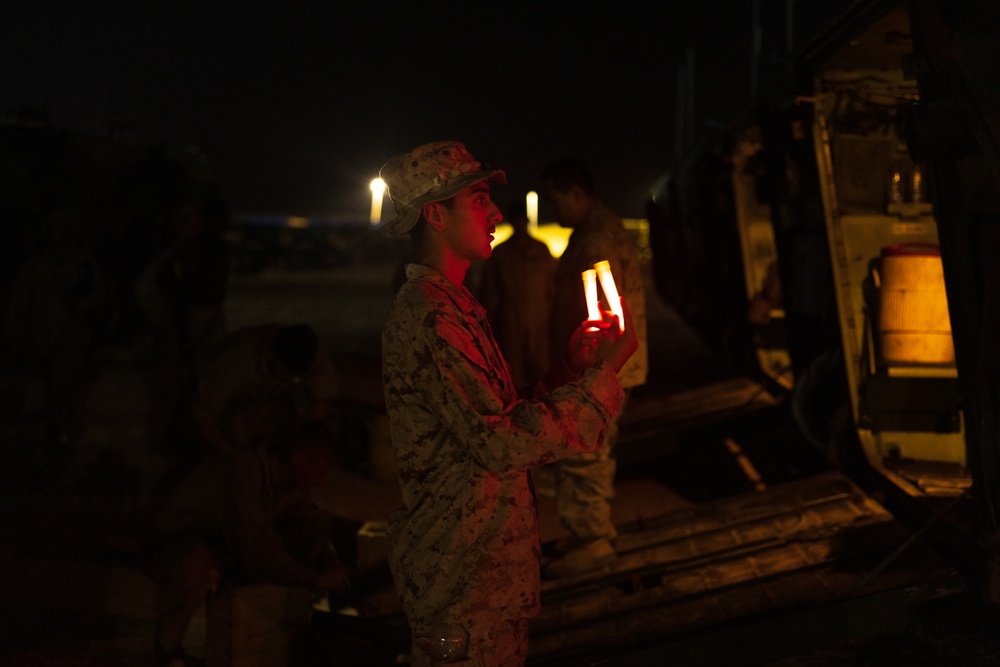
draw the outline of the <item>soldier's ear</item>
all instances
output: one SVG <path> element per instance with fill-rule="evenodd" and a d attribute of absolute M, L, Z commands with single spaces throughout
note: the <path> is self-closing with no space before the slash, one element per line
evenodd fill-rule
<path fill-rule="evenodd" d="M 444 222 L 442 211 L 444 207 L 441 202 L 431 202 L 424 205 L 422 212 L 429 225 L 435 230 L 439 232 L 443 230 Z"/>

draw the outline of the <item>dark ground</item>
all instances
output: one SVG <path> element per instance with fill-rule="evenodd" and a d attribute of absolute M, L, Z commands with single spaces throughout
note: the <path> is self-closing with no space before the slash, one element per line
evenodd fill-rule
<path fill-rule="evenodd" d="M 136 569 L 129 539 L 146 518 L 143 512 L 153 483 L 165 465 L 149 448 L 144 425 L 145 405 L 136 347 L 124 346 L 104 351 L 88 409 L 91 420 L 85 440 L 70 458 L 48 458 L 36 455 L 26 443 L 0 451 L 0 622 L 0 665 L 7 667 L 35 666 L 96 667 L 108 665 L 152 665 L 153 593 L 150 582 Z M 349 391 L 360 407 L 379 392 L 376 369 L 377 336 L 387 304 L 391 265 L 371 272 L 283 273 L 234 280 L 227 310 L 233 327 L 263 321 L 292 321 L 305 316 L 332 343 Z M 900 630 L 859 641 L 839 641 L 771 663 L 772 667 L 1000 665 L 1000 609 L 982 603 L 972 589 L 913 609 L 906 618 L 894 619 Z M 686 384 L 723 376 L 727 371 L 655 296 L 651 308 L 651 339 L 656 336 L 653 363 L 657 376 L 645 392 L 668 392 Z M 621 512 L 632 512 L 636 504 L 662 498 L 664 503 L 683 494 L 683 478 L 670 473 L 682 466 L 696 478 L 693 467 L 700 466 L 708 479 L 717 461 L 682 450 L 672 456 L 621 467 Z M 353 506 L 340 505 L 348 522 L 378 516 L 394 505 L 394 486 L 372 479 L 373 471 L 361 464 L 350 479 L 340 480 Z M 824 465 L 813 452 L 801 451 L 799 468 Z M 543 535 L 554 531 L 550 524 L 543 524 Z"/>

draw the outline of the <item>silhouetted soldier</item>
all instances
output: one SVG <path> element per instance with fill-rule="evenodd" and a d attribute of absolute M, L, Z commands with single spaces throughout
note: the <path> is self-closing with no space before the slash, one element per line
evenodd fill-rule
<path fill-rule="evenodd" d="M 343 601 L 351 588 L 350 572 L 333 547 L 332 523 L 309 498 L 309 490 L 323 482 L 328 472 L 339 464 L 331 431 L 322 422 L 304 422 L 253 447 L 207 459 L 186 474 L 165 501 L 156 518 L 152 536 L 143 553 L 146 570 L 159 587 L 159 617 L 156 632 L 156 648 L 162 663 L 184 665 L 182 640 L 194 614 L 207 597 L 227 583 L 266 583 L 331 592 L 333 599 Z"/>
<path fill-rule="evenodd" d="M 337 372 L 326 345 L 322 344 L 313 328 L 305 324 L 282 325 L 266 324 L 239 329 L 230 334 L 199 367 L 192 411 L 205 453 L 231 451 L 249 447 L 303 419 L 325 420 L 335 415 L 334 408 L 339 389 Z"/>
<path fill-rule="evenodd" d="M 618 376 L 627 398 L 631 388 L 645 383 L 648 371 L 645 292 L 638 248 L 624 227 L 621 218 L 598 198 L 590 170 L 577 159 L 564 158 L 549 165 L 541 177 L 543 198 L 560 224 L 573 229 L 566 247 L 559 260 L 556 276 L 556 296 L 552 313 L 551 342 L 553 352 L 563 349 L 581 318 L 586 318 L 587 308 L 581 273 L 600 261 L 608 260 L 619 293 L 630 306 L 639 344 L 637 351 L 620 370 Z M 608 435 L 597 452 L 577 454 L 556 464 L 556 504 L 560 522 L 571 532 L 571 538 L 559 542 L 560 556 L 545 567 L 545 574 L 554 577 L 568 576 L 608 564 L 616 558 L 615 541 L 618 535 L 611 514 L 616 465 L 614 447 L 618 434 L 619 413 L 610 423 Z"/>
<path fill-rule="evenodd" d="M 63 454 L 71 452 L 73 444 L 81 438 L 85 429 L 85 405 L 88 389 L 94 377 L 92 351 L 104 306 L 101 270 L 95 258 L 77 244 L 78 230 L 76 218 L 66 210 L 54 210 L 45 222 L 45 247 L 25 260 L 16 281 L 6 322 L 11 354 L 20 368 L 29 372 L 40 370 L 44 383 L 45 448 L 48 452 Z"/>
<path fill-rule="evenodd" d="M 554 298 L 556 261 L 544 242 L 532 236 L 528 230 L 528 218 L 524 201 L 509 208 L 506 218 L 513 229 L 511 237 L 494 248 L 492 254 L 484 263 L 479 295 L 480 301 L 486 310 L 494 336 L 510 367 L 515 384 L 521 388 L 532 385 L 546 375 L 549 365 L 549 318 Z"/>

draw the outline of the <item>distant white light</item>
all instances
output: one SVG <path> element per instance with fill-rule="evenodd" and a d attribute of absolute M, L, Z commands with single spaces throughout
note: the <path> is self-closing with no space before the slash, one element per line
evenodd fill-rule
<path fill-rule="evenodd" d="M 537 232 L 538 218 L 538 194 L 534 191 L 529 191 L 526 196 L 526 211 L 529 223 L 528 229 L 533 232 Z"/>
<path fill-rule="evenodd" d="M 378 224 L 381 220 L 381 215 L 383 199 L 386 188 L 385 182 L 381 178 L 377 178 L 371 181 L 370 188 L 372 192 L 372 199 L 370 219 L 371 224 Z"/>

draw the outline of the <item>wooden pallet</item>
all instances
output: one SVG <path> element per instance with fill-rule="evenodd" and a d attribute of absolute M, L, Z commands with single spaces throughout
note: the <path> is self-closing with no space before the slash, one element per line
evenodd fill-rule
<path fill-rule="evenodd" d="M 695 653 L 726 648 L 725 627 L 750 627 L 767 619 L 785 622 L 806 610 L 833 614 L 844 605 L 875 595 L 887 595 L 898 606 L 900 599 L 913 600 L 939 590 L 961 589 L 955 570 L 918 542 L 885 564 L 910 534 L 883 508 L 839 473 L 829 473 L 749 494 L 683 510 L 621 528 L 616 563 L 581 576 L 543 583 L 542 613 L 532 622 L 530 665 L 611 664 L 606 661 L 656 646 L 660 656 L 676 658 L 670 646 L 688 645 L 698 636 L 706 642 Z M 730 641 L 737 654 L 729 657 L 727 664 L 738 664 L 754 651 Z M 879 624 L 873 621 L 868 625 L 873 632 Z"/>
<path fill-rule="evenodd" d="M 768 387 L 746 377 L 737 377 L 705 386 L 663 394 L 654 394 L 647 396 L 636 393 L 630 399 L 620 421 L 621 435 L 620 442 L 640 440 L 665 430 L 677 431 L 782 405 L 783 396 L 772 393 Z"/>

